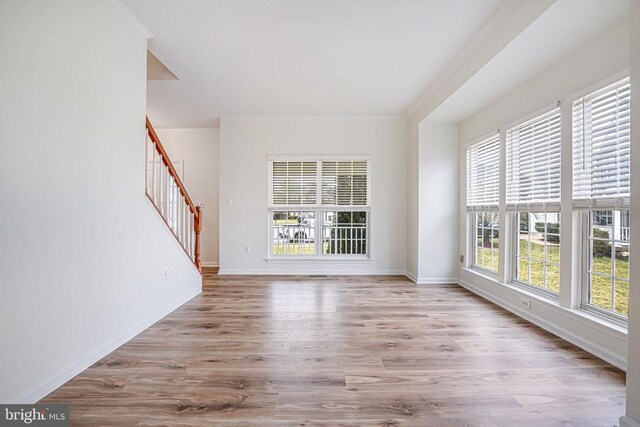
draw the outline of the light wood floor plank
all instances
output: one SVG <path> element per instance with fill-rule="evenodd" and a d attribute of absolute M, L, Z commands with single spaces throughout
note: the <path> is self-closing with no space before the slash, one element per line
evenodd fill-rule
<path fill-rule="evenodd" d="M 119 426 L 366 426 L 564 426 L 589 427 L 613 425 L 624 411 L 624 372 L 455 285 L 418 286 L 402 277 L 387 276 L 310 278 L 299 276 L 217 276 L 212 269 L 204 272 L 204 292 L 45 398 L 43 402 L 70 403 L 72 425 Z"/>

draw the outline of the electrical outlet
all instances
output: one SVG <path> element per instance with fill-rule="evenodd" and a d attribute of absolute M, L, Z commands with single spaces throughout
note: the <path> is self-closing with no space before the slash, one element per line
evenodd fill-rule
<path fill-rule="evenodd" d="M 465 260 L 465 256 L 462 254 L 460 255 L 459 256 L 459 260 L 461 264 L 464 264 Z"/>
<path fill-rule="evenodd" d="M 163 270 L 163 277 L 166 277 L 164 278 L 168 277 L 168 267 L 164 267 Z"/>
<path fill-rule="evenodd" d="M 531 309 L 531 300 L 523 298 L 522 299 L 521 297 L 520 302 L 521 307 L 526 309 L 529 310 Z"/>
<path fill-rule="evenodd" d="M 244 247 L 244 251 L 245 253 L 249 253 L 251 249 L 249 245 L 245 246 Z"/>

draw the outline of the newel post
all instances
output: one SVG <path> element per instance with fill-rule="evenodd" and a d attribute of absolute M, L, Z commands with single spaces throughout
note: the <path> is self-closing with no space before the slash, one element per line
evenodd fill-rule
<path fill-rule="evenodd" d="M 195 258 L 194 262 L 199 271 L 202 271 L 201 265 L 200 252 L 200 233 L 202 229 L 202 211 L 200 206 L 196 206 L 197 215 L 194 222 L 195 240 Z"/>

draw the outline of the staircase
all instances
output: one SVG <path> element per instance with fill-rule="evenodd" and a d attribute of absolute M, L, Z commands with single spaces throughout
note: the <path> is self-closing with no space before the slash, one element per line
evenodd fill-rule
<path fill-rule="evenodd" d="M 176 170 L 154 129 L 147 116 L 146 123 L 147 136 L 146 159 L 146 194 L 187 255 L 202 274 L 200 254 L 200 234 L 202 227 L 202 214 L 200 206 L 195 205 L 187 192 L 179 174 Z"/>

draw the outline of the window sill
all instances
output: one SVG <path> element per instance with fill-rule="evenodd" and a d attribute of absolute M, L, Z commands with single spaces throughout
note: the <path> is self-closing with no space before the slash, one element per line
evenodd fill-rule
<path fill-rule="evenodd" d="M 622 338 L 627 338 L 627 329 L 626 325 L 608 319 L 583 308 L 568 308 L 560 305 L 558 299 L 549 297 L 538 292 L 530 290 L 525 287 L 510 283 L 500 283 L 497 278 L 473 268 L 463 268 L 462 271 L 476 276 L 524 297 L 528 298 L 541 304 L 546 307 L 569 316 L 575 320 L 590 327 L 595 327 L 608 334 L 612 333 Z M 519 307 L 516 307 L 524 312 L 526 310 Z"/>
<path fill-rule="evenodd" d="M 291 262 L 372 262 L 372 258 L 365 256 L 342 256 L 338 257 L 334 256 L 324 256 L 320 257 L 316 256 L 281 256 L 276 257 L 268 257 L 263 260 L 268 263 Z"/>
<path fill-rule="evenodd" d="M 487 279 L 489 279 L 498 282 L 497 277 L 497 273 L 488 269 L 486 269 L 482 267 L 477 266 L 473 266 L 469 268 L 464 269 L 467 271 L 472 272 Z"/>
<path fill-rule="evenodd" d="M 559 294 L 545 289 L 537 287 L 529 283 L 524 282 L 513 279 L 509 285 L 514 287 L 519 290 L 524 291 L 533 295 L 543 300 L 554 303 L 559 305 L 558 298 L 559 300 Z"/>

